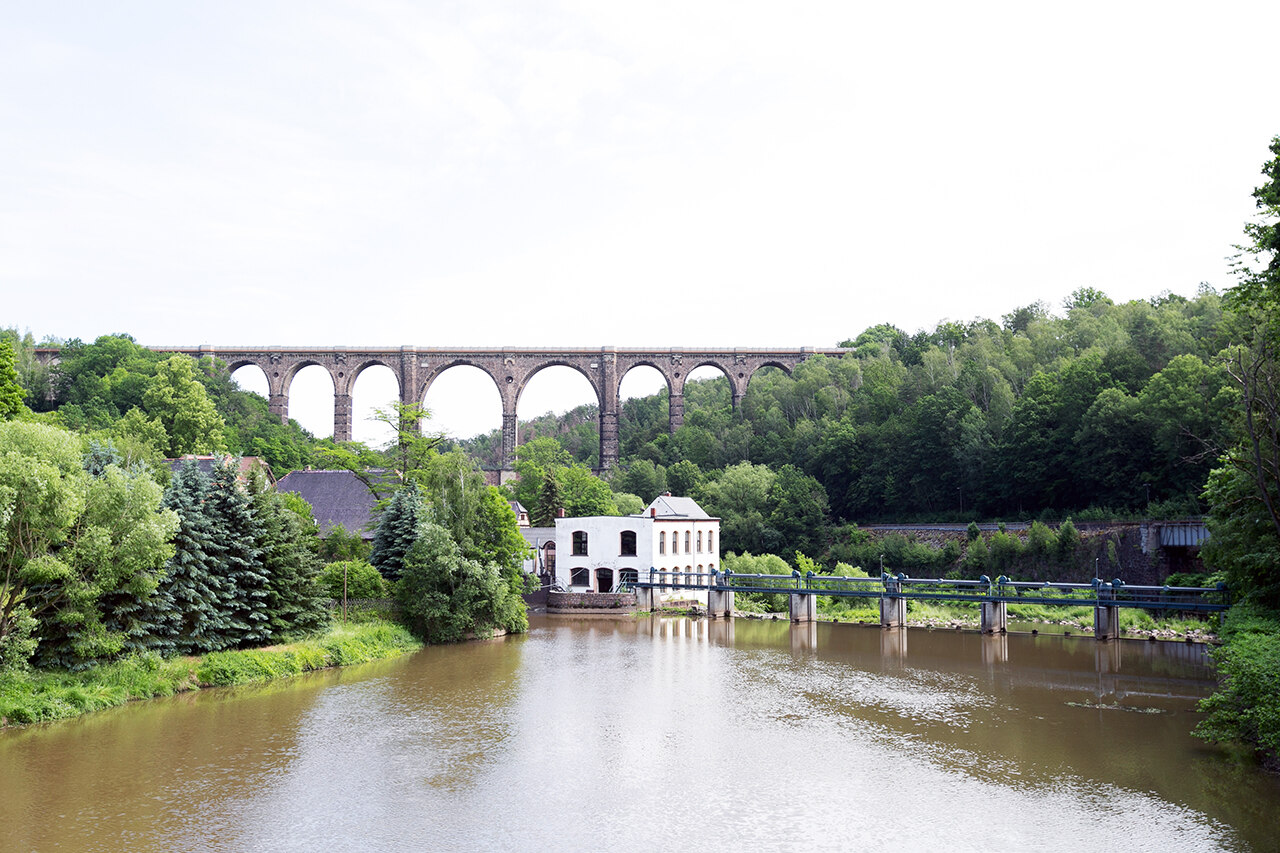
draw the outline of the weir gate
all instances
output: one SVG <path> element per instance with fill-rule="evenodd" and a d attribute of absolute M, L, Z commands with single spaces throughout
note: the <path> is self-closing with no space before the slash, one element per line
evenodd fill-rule
<path fill-rule="evenodd" d="M 793 571 L 791 576 L 725 573 L 663 572 L 651 569 L 647 579 L 632 582 L 641 611 L 661 609 L 660 594 L 672 590 L 697 590 L 708 595 L 708 613 L 712 618 L 733 616 L 734 593 L 786 594 L 789 598 L 789 614 L 792 622 L 815 622 L 818 596 L 878 600 L 881 626 L 888 628 L 905 627 L 908 600 L 956 602 L 978 605 L 982 633 L 1006 633 L 1009 603 L 1065 607 L 1092 606 L 1094 613 L 1094 637 L 1099 640 L 1117 639 L 1121 634 L 1119 614 L 1121 607 L 1157 612 L 1202 614 L 1223 612 L 1231 606 L 1227 587 L 1186 587 L 1126 585 L 1122 580 L 1105 581 L 1095 578 L 1091 584 L 1020 582 L 1001 576 L 994 580 L 984 576 L 978 580 L 912 579 L 908 575 L 883 572 L 879 578 L 827 576 Z"/>

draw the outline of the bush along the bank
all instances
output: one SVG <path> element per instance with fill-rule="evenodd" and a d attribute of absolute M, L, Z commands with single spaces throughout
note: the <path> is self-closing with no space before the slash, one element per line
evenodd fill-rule
<path fill-rule="evenodd" d="M 1225 644 L 1213 652 L 1220 680 L 1219 690 L 1200 702 L 1200 710 L 1207 714 L 1194 731 L 1197 736 L 1213 742 L 1238 742 L 1250 745 L 1269 769 L 1280 770 L 1280 614 L 1254 605 L 1239 605 L 1228 614 L 1222 632 Z"/>
<path fill-rule="evenodd" d="M 388 595 L 388 585 L 375 567 L 362 559 L 329 563 L 321 570 L 319 581 L 321 588 L 328 597 L 334 600 L 341 601 L 345 595 L 347 599 L 379 599 Z"/>
<path fill-rule="evenodd" d="M 0 673 L 0 727 L 68 718 L 91 711 L 117 706 L 132 700 L 166 696 L 210 686 L 225 686 L 265 681 L 330 667 L 362 663 L 396 656 L 420 648 L 421 644 L 401 625 L 378 620 L 336 627 L 324 634 L 292 644 L 271 648 L 213 652 L 201 657 L 162 658 L 154 652 L 137 653 L 117 661 L 81 671 L 41 670 Z"/>

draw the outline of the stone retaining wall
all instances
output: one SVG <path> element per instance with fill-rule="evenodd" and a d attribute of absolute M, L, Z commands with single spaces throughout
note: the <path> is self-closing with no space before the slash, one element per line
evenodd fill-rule
<path fill-rule="evenodd" d="M 549 612 L 558 611 L 602 610 L 608 611 L 625 610 L 636 610 L 637 598 L 634 593 L 557 592 L 553 591 L 547 595 L 547 608 Z"/>

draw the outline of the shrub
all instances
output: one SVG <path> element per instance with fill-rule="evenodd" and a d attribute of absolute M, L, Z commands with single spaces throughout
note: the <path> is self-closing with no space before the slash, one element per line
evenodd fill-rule
<path fill-rule="evenodd" d="M 1248 744 L 1270 764 L 1280 763 L 1280 615 L 1255 607 L 1239 605 L 1231 611 L 1223 630 L 1227 642 L 1213 653 L 1220 680 L 1218 691 L 1200 702 L 1199 709 L 1208 715 L 1194 728 L 1195 735 L 1210 741 L 1238 741 Z"/>
<path fill-rule="evenodd" d="M 353 560 L 329 563 L 322 570 L 319 577 L 320 586 L 330 598 L 341 600 L 343 596 L 343 579 L 345 570 L 347 589 L 346 594 L 348 598 L 381 598 L 386 596 L 388 592 L 386 583 L 375 567 L 362 560 Z"/>

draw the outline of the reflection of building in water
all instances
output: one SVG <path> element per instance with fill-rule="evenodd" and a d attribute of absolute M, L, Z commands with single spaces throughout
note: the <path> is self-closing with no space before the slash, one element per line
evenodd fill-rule
<path fill-rule="evenodd" d="M 602 516 L 556 519 L 556 554 L 555 579 L 563 588 L 575 592 L 613 592 L 624 584 L 648 578 L 649 571 L 705 574 L 720 569 L 719 548 L 720 520 L 708 515 L 693 499 L 666 494 L 655 499 L 641 515 L 616 517 Z M 706 605 L 706 590 L 671 590 L 663 599 L 696 600 Z"/>

